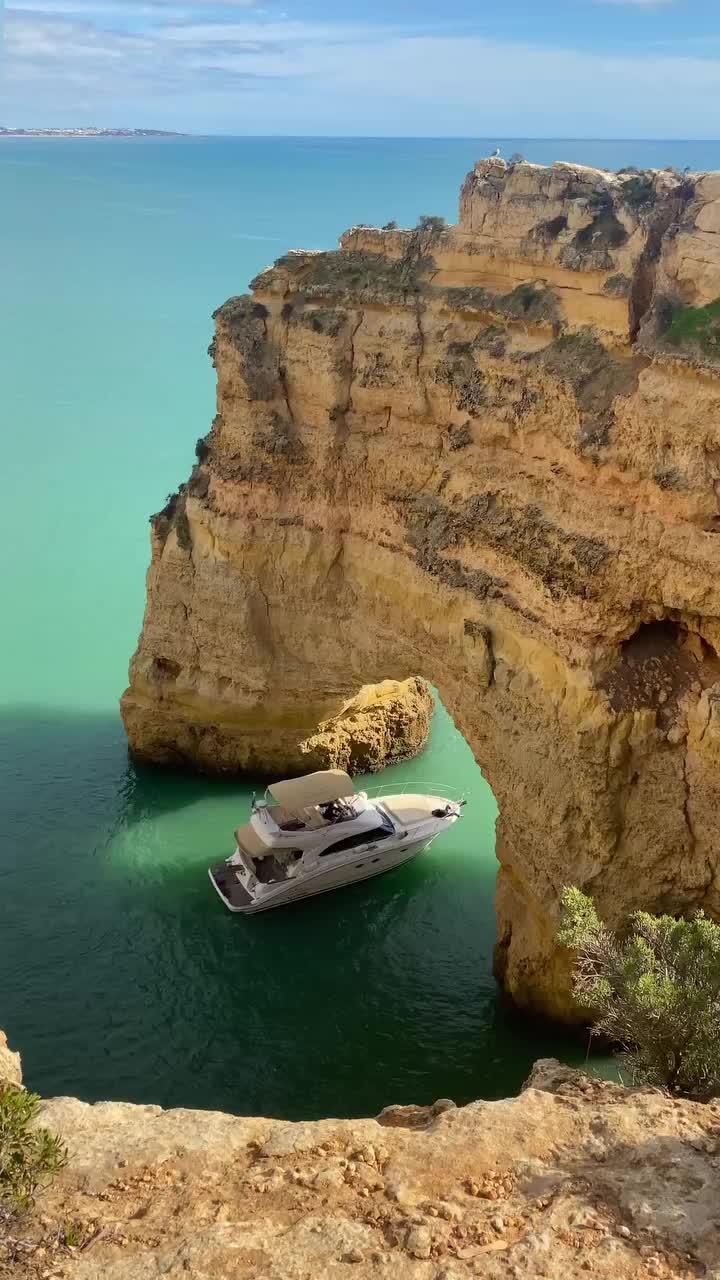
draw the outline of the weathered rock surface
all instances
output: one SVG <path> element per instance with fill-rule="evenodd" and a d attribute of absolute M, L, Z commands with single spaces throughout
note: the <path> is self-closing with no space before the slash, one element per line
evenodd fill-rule
<path fill-rule="evenodd" d="M 352 773 L 377 771 L 390 764 L 417 756 L 427 744 L 435 702 L 427 683 L 416 676 L 401 680 L 387 680 L 365 686 L 345 701 L 336 714 L 320 719 L 308 735 L 309 724 L 290 726 L 290 716 L 275 719 L 270 705 L 267 714 L 273 725 L 252 727 L 246 719 L 235 719 L 227 708 L 216 708 L 213 723 L 198 721 L 195 708 L 190 719 L 179 718 L 173 727 L 168 720 L 179 713 L 173 700 L 168 708 L 164 692 L 160 692 L 157 703 L 138 702 L 127 694 L 123 704 L 124 716 L 135 755 L 151 764 L 191 766 L 211 772 L 236 772 L 240 770 L 285 776 L 338 767 Z"/>
<path fill-rule="evenodd" d="M 11 1051 L 5 1035 L 0 1029 L 0 1084 L 9 1083 L 19 1085 L 22 1081 L 20 1054 Z"/>
<path fill-rule="evenodd" d="M 717 1209 L 720 1106 L 676 1102 L 653 1090 L 625 1090 L 548 1061 L 538 1063 L 524 1092 L 515 1099 L 456 1108 L 446 1102 L 431 1108 L 393 1108 L 376 1119 L 296 1123 L 116 1103 L 87 1104 L 65 1097 L 44 1103 L 42 1122 L 65 1135 L 71 1160 L 59 1183 L 44 1194 L 37 1208 L 41 1219 L 23 1231 L 30 1245 L 44 1239 L 44 1253 L 25 1252 L 4 1272 L 15 1280 L 62 1275 L 70 1280 L 187 1280 L 308 1280 L 330 1276 L 352 1280 L 467 1280 L 478 1275 L 493 1280 L 580 1280 L 589 1274 L 609 1280 L 677 1280 L 716 1276 L 720 1261 L 720 1222 Z"/>
<path fill-rule="evenodd" d="M 435 701 L 426 682 L 415 676 L 401 682 L 387 680 L 375 685 L 364 686 L 337 716 L 319 726 L 318 732 L 300 744 L 300 765 L 303 772 L 318 769 L 341 768 L 351 773 L 374 772 L 394 762 L 411 758 L 421 752 L 427 743 Z"/>
<path fill-rule="evenodd" d="M 488 777 L 498 801 L 497 971 L 517 1003 L 569 1018 L 567 959 L 554 945 L 560 892 L 571 881 L 590 891 L 610 925 L 633 908 L 720 913 L 717 815 L 720 810 L 720 341 L 713 304 L 720 296 L 720 175 L 608 174 L 578 166 L 481 163 L 464 182 L 458 226 L 407 231 L 355 228 L 335 253 L 291 253 L 253 281 L 254 295 L 232 299 L 217 312 L 218 413 L 188 484 L 155 520 L 145 623 L 123 706 L 131 747 L 156 758 L 274 769 L 367 682 L 417 672 L 434 682 Z"/>

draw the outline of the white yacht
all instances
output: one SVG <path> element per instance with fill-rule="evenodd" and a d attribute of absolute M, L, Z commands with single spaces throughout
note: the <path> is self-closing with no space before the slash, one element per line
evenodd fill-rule
<path fill-rule="evenodd" d="M 452 800 L 438 794 L 414 794 L 407 790 L 390 794 L 355 792 L 350 777 L 342 770 L 329 770 L 271 784 L 262 800 L 253 799 L 251 821 L 235 832 L 236 847 L 232 857 L 209 868 L 210 879 L 229 911 L 250 914 L 277 907 L 383 873 L 413 858 L 459 818 L 465 800 Z"/>

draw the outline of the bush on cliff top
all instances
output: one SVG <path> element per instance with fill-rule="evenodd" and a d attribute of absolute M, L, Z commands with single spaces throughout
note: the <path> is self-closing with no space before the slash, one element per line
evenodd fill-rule
<path fill-rule="evenodd" d="M 621 1047 L 621 1058 L 633 1083 L 661 1086 L 676 1094 L 703 1100 L 720 1093 L 720 928 L 699 911 L 688 921 L 636 911 L 630 918 L 627 931 L 619 936 L 607 928 L 598 917 L 593 902 L 577 888 L 567 888 L 562 898 L 563 916 L 558 942 L 575 950 L 574 993 L 579 1005 L 593 1014 L 592 1034 L 604 1036 Z"/>
<path fill-rule="evenodd" d="M 46 1129 L 32 1126 L 41 1101 L 38 1096 L 9 1084 L 0 1085 L 0 1206 L 23 1210 L 31 1206 L 38 1188 L 50 1181 L 67 1163 L 67 1151 L 59 1138 Z"/>
<path fill-rule="evenodd" d="M 360 250 L 335 250 L 315 254 L 299 264 L 292 260 L 292 272 L 299 277 L 300 290 L 309 299 L 328 296 L 353 301 L 358 299 L 379 297 L 389 302 L 403 303 L 409 293 L 420 293 L 422 286 L 419 275 L 434 268 L 432 259 L 424 255 L 394 259 L 386 258 L 383 254 Z M 278 259 L 278 265 L 286 266 L 286 260 Z"/>

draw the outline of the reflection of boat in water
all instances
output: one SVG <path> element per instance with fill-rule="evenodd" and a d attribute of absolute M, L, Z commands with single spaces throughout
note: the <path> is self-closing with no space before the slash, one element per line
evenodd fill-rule
<path fill-rule="evenodd" d="M 211 882 L 230 911 L 249 914 L 276 907 L 383 873 L 413 858 L 459 818 L 464 801 L 449 800 L 444 796 L 406 790 L 385 794 L 354 791 L 350 777 L 338 769 L 271 784 L 262 800 L 253 800 L 251 822 L 235 831 L 236 849 L 232 857 L 209 868 Z"/>

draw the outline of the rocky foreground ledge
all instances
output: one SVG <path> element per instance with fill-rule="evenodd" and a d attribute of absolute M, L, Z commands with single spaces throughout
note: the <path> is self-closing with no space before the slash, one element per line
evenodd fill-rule
<path fill-rule="evenodd" d="M 19 1230 L 27 1247 L 9 1264 L 0 1245 L 0 1275 L 22 1280 L 64 1276 L 76 1280 L 189 1280 L 315 1280 L 319 1279 L 465 1280 L 470 1277 L 569 1280 L 591 1276 L 630 1280 L 720 1276 L 720 1214 L 717 1191 L 720 1162 L 720 1106 L 677 1102 L 651 1089 L 629 1090 L 546 1060 L 538 1063 L 520 1097 L 459 1107 L 445 1100 L 428 1107 L 390 1106 L 376 1119 L 300 1123 L 117 1103 L 89 1105 L 70 1097 L 44 1103 L 42 1122 L 64 1136 L 71 1158 L 59 1182 L 41 1196 L 33 1223 Z"/>

